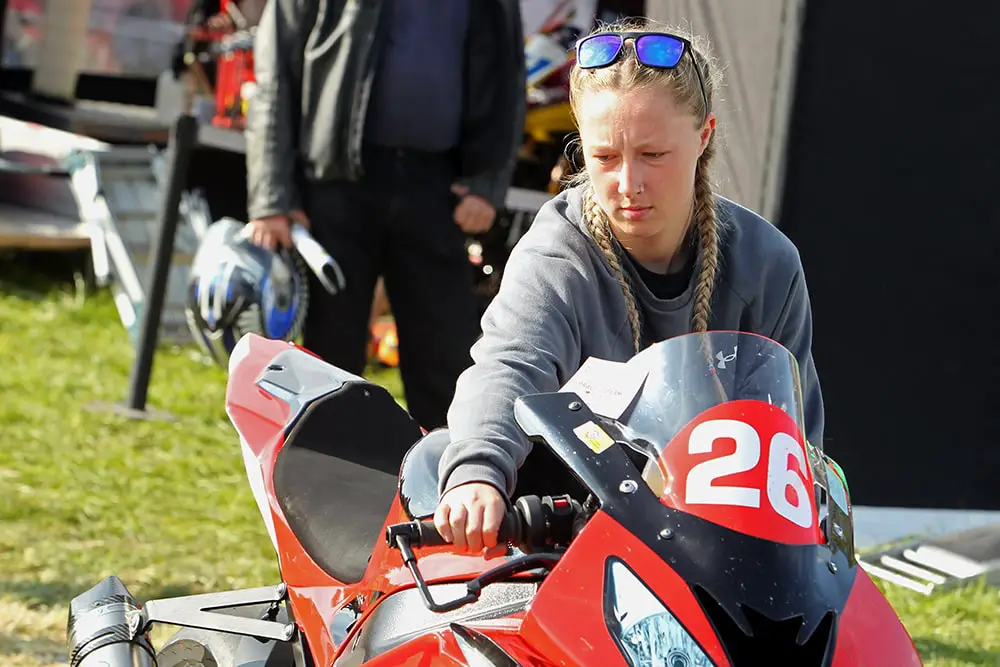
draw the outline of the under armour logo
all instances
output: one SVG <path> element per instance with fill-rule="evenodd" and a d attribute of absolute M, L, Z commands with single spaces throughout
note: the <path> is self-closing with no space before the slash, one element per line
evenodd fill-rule
<path fill-rule="evenodd" d="M 735 360 L 737 355 L 737 349 L 734 345 L 734 350 L 732 354 L 727 356 L 721 351 L 717 353 L 716 358 L 718 359 L 717 368 L 721 369 L 725 369 L 727 362 L 731 362 Z"/>

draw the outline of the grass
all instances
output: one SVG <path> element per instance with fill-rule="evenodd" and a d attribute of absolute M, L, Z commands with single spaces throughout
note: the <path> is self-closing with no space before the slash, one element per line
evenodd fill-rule
<path fill-rule="evenodd" d="M 226 375 L 187 349 L 162 348 L 156 355 L 148 406 L 171 413 L 175 421 L 132 421 L 108 412 L 87 410 L 92 402 L 119 403 L 126 397 L 133 352 L 107 292 L 81 297 L 67 269 L 47 279 L 37 279 L 38 267 L 4 259 L 0 261 L 0 501 L 0 664 L 13 667 L 40 667 L 65 663 L 66 605 L 71 598 L 111 573 L 119 575 L 140 599 L 274 583 L 278 576 L 272 551 L 245 479 L 239 448 L 223 408 Z M 928 664 L 933 667 L 1000 666 L 1000 591 L 976 587 L 925 597 L 890 586 L 888 594 Z M 376 377 L 398 396 L 400 387 L 394 372 Z"/>

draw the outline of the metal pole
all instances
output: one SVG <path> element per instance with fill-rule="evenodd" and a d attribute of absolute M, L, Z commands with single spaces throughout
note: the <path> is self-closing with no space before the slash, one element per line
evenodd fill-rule
<path fill-rule="evenodd" d="M 169 138 L 166 170 L 168 175 L 158 222 L 159 232 L 152 249 L 153 260 L 147 285 L 148 289 L 142 313 L 135 361 L 133 365 L 127 406 L 130 410 L 145 411 L 148 390 L 170 265 L 172 257 L 182 192 L 186 184 L 186 175 L 192 151 L 197 142 L 197 121 L 192 115 L 182 114 L 176 120 Z"/>

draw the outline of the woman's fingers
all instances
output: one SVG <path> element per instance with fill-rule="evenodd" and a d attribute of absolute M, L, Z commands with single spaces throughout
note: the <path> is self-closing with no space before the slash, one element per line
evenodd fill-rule
<path fill-rule="evenodd" d="M 468 509 L 468 518 L 466 528 L 466 542 L 468 551 L 473 552 L 480 552 L 483 548 L 483 518 L 484 508 L 482 502 L 471 503 Z"/>
<path fill-rule="evenodd" d="M 488 500 L 484 505 L 482 532 L 484 546 L 491 548 L 496 546 L 498 542 L 498 533 L 506 512 L 506 507 L 501 498 L 497 495 L 496 497 Z"/>
<path fill-rule="evenodd" d="M 467 543 L 466 538 L 467 531 L 466 526 L 468 519 L 468 513 L 464 503 L 451 507 L 449 520 L 453 537 L 453 543 L 457 548 L 461 549 L 465 548 Z"/>
<path fill-rule="evenodd" d="M 433 519 L 435 527 L 445 541 L 451 543 L 453 540 L 453 535 L 450 523 L 450 516 L 451 506 L 445 503 L 440 503 L 436 509 Z"/>

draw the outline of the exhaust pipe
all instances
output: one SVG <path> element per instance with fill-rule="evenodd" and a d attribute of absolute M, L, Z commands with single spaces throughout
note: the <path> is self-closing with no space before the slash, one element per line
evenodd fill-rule
<path fill-rule="evenodd" d="M 139 632 L 144 622 L 141 606 L 118 577 L 112 575 L 71 601 L 67 629 L 67 641 L 70 667 L 156 667 L 155 654 L 147 632 Z"/>

